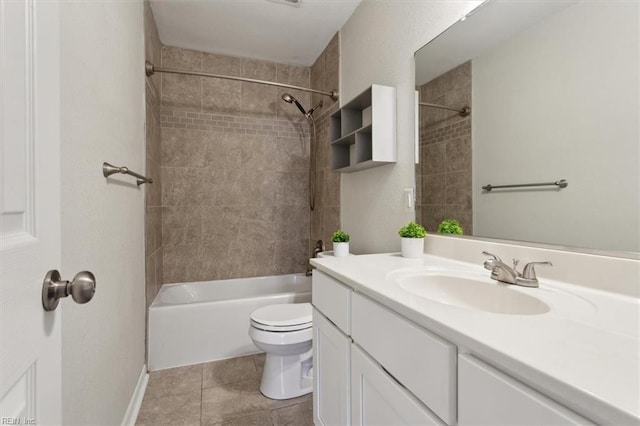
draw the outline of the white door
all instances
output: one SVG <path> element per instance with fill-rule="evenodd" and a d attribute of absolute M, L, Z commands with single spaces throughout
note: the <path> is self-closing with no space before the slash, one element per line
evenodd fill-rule
<path fill-rule="evenodd" d="M 61 309 L 45 313 L 41 300 L 42 280 L 49 269 L 59 269 L 61 256 L 60 231 L 59 50 L 58 5 L 55 1 L 33 0 L 0 0 L 0 214 L 0 424 L 61 424 Z"/>
<path fill-rule="evenodd" d="M 319 426 L 348 426 L 350 422 L 350 338 L 345 335 L 318 311 L 314 307 L 313 312 L 313 352 L 314 386 L 313 397 L 314 425 Z"/>

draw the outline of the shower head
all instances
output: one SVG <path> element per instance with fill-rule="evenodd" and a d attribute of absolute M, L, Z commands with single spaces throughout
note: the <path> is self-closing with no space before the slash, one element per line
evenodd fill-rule
<path fill-rule="evenodd" d="M 284 93 L 281 98 L 286 102 L 289 103 L 295 103 L 295 104 L 305 117 L 307 117 L 307 112 L 302 106 L 293 96 L 288 93 Z"/>

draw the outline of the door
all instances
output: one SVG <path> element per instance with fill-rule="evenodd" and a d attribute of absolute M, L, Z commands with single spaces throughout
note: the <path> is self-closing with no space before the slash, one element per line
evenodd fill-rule
<path fill-rule="evenodd" d="M 352 425 L 357 426 L 372 425 L 393 425 L 397 426 L 404 425 L 446 425 L 439 418 L 390 376 L 357 346 L 355 344 L 351 346 L 351 405 Z"/>
<path fill-rule="evenodd" d="M 314 401 L 314 425 L 319 426 L 346 426 L 350 424 L 350 379 L 349 375 L 350 365 L 350 339 L 346 336 L 317 310 L 313 308 L 313 349 L 314 389 L 313 393 Z"/>
<path fill-rule="evenodd" d="M 44 312 L 41 299 L 42 282 L 48 270 L 60 267 L 60 245 L 59 68 L 58 4 L 54 1 L 33 0 L 0 0 L 0 207 L 0 417 L 2 424 L 61 424 L 61 311 Z"/>

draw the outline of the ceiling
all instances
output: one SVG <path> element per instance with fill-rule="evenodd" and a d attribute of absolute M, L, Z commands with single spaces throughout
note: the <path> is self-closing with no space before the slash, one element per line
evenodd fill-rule
<path fill-rule="evenodd" d="M 302 0 L 299 8 L 279 3 L 275 0 L 151 0 L 151 5 L 157 25 L 160 38 L 163 44 L 221 54 L 259 59 L 304 66 L 311 66 L 337 31 L 341 28 L 357 7 L 361 0 Z"/>

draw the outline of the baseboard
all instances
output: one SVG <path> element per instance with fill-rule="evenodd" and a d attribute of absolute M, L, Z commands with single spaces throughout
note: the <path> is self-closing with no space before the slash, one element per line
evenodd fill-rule
<path fill-rule="evenodd" d="M 146 364 L 143 364 L 141 372 L 124 417 L 122 424 L 124 426 L 134 426 L 141 406 L 149 379 L 149 375 L 147 372 L 147 368 Z"/>

